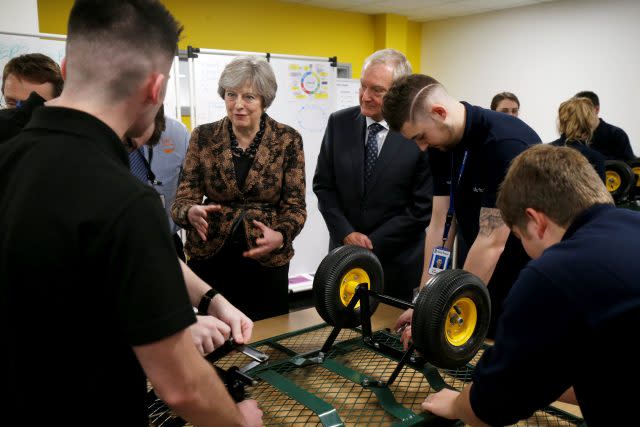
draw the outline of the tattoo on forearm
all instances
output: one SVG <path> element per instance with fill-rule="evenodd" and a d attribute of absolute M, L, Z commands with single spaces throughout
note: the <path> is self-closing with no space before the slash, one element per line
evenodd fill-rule
<path fill-rule="evenodd" d="M 481 235 L 488 236 L 496 229 L 504 225 L 505 225 L 503 221 L 499 210 L 492 208 L 481 208 L 480 212 L 479 225 L 479 234 Z"/>

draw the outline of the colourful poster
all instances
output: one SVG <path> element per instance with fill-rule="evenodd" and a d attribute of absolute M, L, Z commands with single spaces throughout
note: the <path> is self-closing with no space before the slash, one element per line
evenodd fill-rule
<path fill-rule="evenodd" d="M 329 64 L 320 64 L 316 63 L 312 64 L 304 65 L 297 63 L 291 63 L 289 66 L 290 88 L 293 99 L 328 99 L 329 95 Z"/>

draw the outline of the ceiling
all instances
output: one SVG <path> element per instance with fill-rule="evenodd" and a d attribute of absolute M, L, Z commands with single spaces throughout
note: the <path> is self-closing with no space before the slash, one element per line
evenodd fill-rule
<path fill-rule="evenodd" d="M 406 16 L 412 21 L 424 22 L 428 21 L 476 14 L 552 1 L 555 0 L 282 0 L 289 3 L 297 3 L 312 6 L 368 14 L 374 14 L 391 13 Z"/>

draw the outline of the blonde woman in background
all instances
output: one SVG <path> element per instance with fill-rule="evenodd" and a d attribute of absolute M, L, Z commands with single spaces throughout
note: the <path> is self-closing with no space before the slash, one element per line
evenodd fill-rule
<path fill-rule="evenodd" d="M 550 143 L 555 146 L 565 146 L 573 148 L 582 153 L 591 163 L 602 180 L 605 181 L 605 157 L 599 152 L 590 147 L 594 131 L 598 124 L 598 117 L 592 101 L 587 98 L 575 97 L 560 104 L 558 112 L 558 130 L 560 134 L 560 138 Z"/>

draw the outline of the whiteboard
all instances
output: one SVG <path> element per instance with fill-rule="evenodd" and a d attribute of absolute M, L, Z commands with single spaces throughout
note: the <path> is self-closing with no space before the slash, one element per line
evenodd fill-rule
<path fill-rule="evenodd" d="M 195 120 L 192 116 L 192 129 L 196 126 L 217 121 L 226 116 L 226 111 L 224 101 L 218 94 L 218 84 L 220 76 L 226 65 L 234 59 L 234 56 L 224 55 L 200 54 L 194 61 L 193 78 L 195 89 L 195 100 L 191 101 L 195 103 Z"/>
<path fill-rule="evenodd" d="M 65 50 L 66 42 L 63 40 L 54 40 L 42 39 L 38 37 L 0 34 L 0 70 L 3 70 L 7 62 L 11 59 L 17 56 L 30 53 L 40 53 L 48 56 L 60 64 L 65 55 Z M 0 80 L 3 78 L 0 73 Z"/>
<path fill-rule="evenodd" d="M 318 209 L 317 199 L 312 189 L 312 181 L 322 140 L 329 115 L 336 110 L 336 90 L 337 70 L 326 60 L 293 59 L 272 57 L 270 61 L 276 77 L 278 88 L 274 102 L 266 111 L 272 118 L 297 130 L 302 135 L 305 157 L 307 220 L 300 234 L 293 241 L 295 253 L 290 265 L 289 277 L 313 273 L 328 251 L 329 235 L 323 218 Z M 195 126 L 219 120 L 226 116 L 225 101 L 217 94 L 219 77 L 225 67 L 236 56 L 221 54 L 201 54 L 193 62 Z"/>
<path fill-rule="evenodd" d="M 66 54 L 66 40 L 55 40 L 42 38 L 43 34 L 23 35 L 12 35 L 0 33 L 0 70 L 3 70 L 7 62 L 14 57 L 31 53 L 40 53 L 48 56 L 60 65 Z M 164 104 L 166 114 L 173 118 L 180 119 L 177 108 L 179 104 L 178 96 L 178 92 L 175 87 L 176 86 L 178 57 L 175 57 L 167 87 Z M 64 38 L 64 35 L 50 35 L 52 36 Z M 0 71 L 0 83 L 2 79 L 2 74 Z"/>
<path fill-rule="evenodd" d="M 301 232 L 293 242 L 295 254 L 290 264 L 290 276 L 314 272 L 328 251 L 329 235 L 323 218 L 318 209 L 318 202 L 312 188 L 312 181 L 322 141 L 329 116 L 336 108 L 336 83 L 337 69 L 327 61 L 305 61 L 273 58 L 271 62 L 278 84 L 278 91 L 275 101 L 268 111 L 269 115 L 278 121 L 294 128 L 302 135 L 305 158 L 307 220 Z"/>
<path fill-rule="evenodd" d="M 338 78 L 336 81 L 336 95 L 336 111 L 359 105 L 359 100 L 360 80 L 356 79 Z"/>
<path fill-rule="evenodd" d="M 180 104 L 179 95 L 179 91 L 177 86 L 179 81 L 179 58 L 176 56 L 173 61 L 167 85 L 166 93 L 164 101 L 164 114 L 181 122 L 181 116 L 179 108 Z"/>

